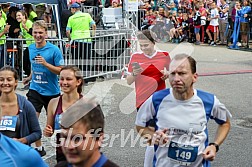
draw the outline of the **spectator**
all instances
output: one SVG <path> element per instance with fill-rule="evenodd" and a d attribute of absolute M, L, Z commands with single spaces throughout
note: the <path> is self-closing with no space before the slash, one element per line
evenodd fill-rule
<path fill-rule="evenodd" d="M 221 4 L 220 7 L 217 7 L 219 11 L 219 27 L 220 41 L 222 41 L 218 44 L 222 45 L 225 45 L 226 41 L 227 43 L 227 38 L 228 22 L 228 18 L 229 6 L 226 2 L 226 0 L 220 0 Z"/>
<path fill-rule="evenodd" d="M 194 32 L 196 37 L 196 41 L 195 43 L 196 45 L 200 45 L 200 36 L 199 32 L 200 34 L 201 20 L 201 15 L 199 10 L 199 6 L 197 4 L 195 7 L 194 23 Z"/>
<path fill-rule="evenodd" d="M 1 4 L 2 17 L 6 23 L 7 20 L 7 13 L 9 12 L 10 4 L 8 3 L 6 4 Z"/>
<path fill-rule="evenodd" d="M 16 18 L 17 20 L 20 24 L 20 33 L 19 38 L 22 38 L 27 40 L 22 44 L 26 43 L 28 47 L 27 47 L 25 48 L 23 56 L 23 68 L 26 76 L 28 76 L 31 72 L 31 64 L 29 60 L 29 49 L 27 48 L 34 42 L 32 34 L 32 25 L 33 25 L 32 21 L 28 20 L 28 19 L 27 15 L 25 11 L 18 11 L 16 14 Z"/>
<path fill-rule="evenodd" d="M 16 18 L 16 13 L 19 9 L 16 7 L 10 7 L 9 10 L 9 14 L 8 14 L 6 23 L 9 25 L 10 25 L 8 36 L 11 38 L 18 38 L 20 29 L 20 25 Z"/>
<path fill-rule="evenodd" d="M 29 20 L 33 22 L 37 20 L 38 20 L 37 14 L 36 13 L 33 9 L 33 8 L 32 4 L 23 4 L 23 6 Z"/>
<path fill-rule="evenodd" d="M 72 14 L 70 10 L 68 9 L 64 9 L 63 11 L 62 9 L 61 18 L 61 26 L 62 34 L 63 38 L 67 38 L 66 30 L 69 17 L 73 15 Z"/>
<path fill-rule="evenodd" d="M 243 5 L 241 9 L 242 10 L 238 10 L 237 13 L 240 18 L 240 25 L 241 39 L 243 43 L 242 45 L 247 44 L 246 48 L 248 45 L 248 40 L 249 24 L 249 13 L 251 12 L 251 8 L 248 0 L 243 0 Z"/>
<path fill-rule="evenodd" d="M 199 10 L 201 17 L 200 16 L 201 20 L 201 42 L 204 42 L 205 32 L 206 25 L 206 21 L 207 13 L 205 7 L 204 9 L 204 4 L 201 0 L 198 4 L 199 4 Z"/>
<path fill-rule="evenodd" d="M 120 2 L 117 1 L 119 0 L 113 0 L 112 3 L 112 8 L 116 8 L 121 7 Z"/>
<path fill-rule="evenodd" d="M 6 42 L 6 35 L 9 31 L 10 25 L 6 25 L 4 18 L 2 16 L 3 11 L 0 11 L 0 67 L 3 67 L 5 63 L 4 60 L 4 52 L 5 54 L 4 46 Z"/>
<path fill-rule="evenodd" d="M 216 42 L 218 29 L 219 22 L 218 24 L 219 13 L 215 3 L 214 1 L 211 5 L 211 13 L 210 18 L 207 19 L 210 21 L 209 27 L 208 25 L 206 32 L 207 33 L 210 40 L 210 45 L 212 46 L 216 46 Z M 212 38 L 211 31 L 214 35 L 214 38 Z"/>

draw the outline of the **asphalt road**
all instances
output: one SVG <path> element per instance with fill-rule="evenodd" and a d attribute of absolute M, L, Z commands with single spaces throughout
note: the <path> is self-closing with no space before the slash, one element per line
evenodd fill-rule
<path fill-rule="evenodd" d="M 252 145 L 252 122 L 249 122 L 249 117 L 252 117 L 252 56 L 251 52 L 236 51 L 227 49 L 223 47 L 195 46 L 189 45 L 159 44 L 159 49 L 168 51 L 173 55 L 177 53 L 188 53 L 196 59 L 198 63 L 198 71 L 200 75 L 198 82 L 195 84 L 195 88 L 202 89 L 215 94 L 220 100 L 229 109 L 233 116 L 232 121 L 232 128 L 225 142 L 221 146 L 216 158 L 212 165 L 214 167 L 252 167 L 251 159 Z M 113 161 L 123 167 L 142 167 L 143 163 L 145 148 L 140 145 L 141 140 L 137 138 L 134 123 L 136 114 L 133 110 L 134 102 L 134 86 L 128 86 L 125 80 L 115 79 L 111 79 L 85 86 L 85 95 L 90 96 L 96 95 L 101 104 L 106 116 L 106 125 L 105 132 L 110 138 L 103 143 L 108 145 L 101 150 Z M 43 142 L 46 147 L 47 154 L 44 158 L 52 167 L 55 163 L 54 158 L 54 149 L 50 143 L 51 139 L 43 138 Z M 212 141 L 215 135 L 216 125 L 213 121 L 209 121 L 209 125 L 210 141 Z M 45 123 L 45 111 L 40 118 L 41 127 L 43 128 Z M 26 92 L 18 91 L 18 93 L 25 94 Z"/>

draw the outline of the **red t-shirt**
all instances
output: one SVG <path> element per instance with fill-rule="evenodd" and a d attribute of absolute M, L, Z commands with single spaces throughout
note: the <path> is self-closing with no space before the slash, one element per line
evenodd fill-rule
<path fill-rule="evenodd" d="M 135 84 L 136 94 L 136 107 L 139 108 L 142 104 L 144 102 L 155 92 L 166 88 L 165 83 L 160 77 L 164 75 L 159 71 L 164 69 L 165 66 L 167 70 L 169 69 L 170 59 L 169 53 L 164 51 L 156 51 L 152 57 L 149 57 L 140 52 L 132 54 L 131 59 L 130 59 L 128 71 L 132 74 L 132 63 L 137 61 L 143 70 L 143 71 L 140 75 L 136 76 Z"/>

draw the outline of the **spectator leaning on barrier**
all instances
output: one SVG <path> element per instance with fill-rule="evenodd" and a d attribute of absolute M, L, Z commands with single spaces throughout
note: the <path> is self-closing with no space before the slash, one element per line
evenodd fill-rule
<path fill-rule="evenodd" d="M 62 129 L 61 134 L 62 148 L 65 155 L 67 159 L 67 162 L 61 162 L 55 166 L 58 167 L 92 167 L 118 167 L 116 164 L 107 159 L 105 155 L 99 151 L 100 150 L 104 136 L 104 116 L 101 107 L 95 102 L 91 100 L 86 98 L 82 98 L 75 103 L 71 106 L 62 114 L 61 125 Z"/>
<path fill-rule="evenodd" d="M 191 57 L 185 54 L 178 54 L 171 60 L 169 71 L 169 80 L 172 88 L 159 91 L 153 94 L 140 108 L 137 114 L 136 123 L 137 131 L 144 137 L 148 139 L 151 145 L 154 145 L 155 151 L 155 156 L 151 165 L 161 167 L 166 166 L 168 167 L 181 166 L 200 167 L 198 166 L 210 167 L 210 161 L 214 160 L 219 149 L 219 145 L 223 143 L 229 132 L 230 128 L 230 121 L 231 115 L 224 105 L 219 101 L 215 95 L 202 91 L 193 88 L 194 83 L 196 83 L 198 76 L 196 69 L 196 61 Z M 218 126 L 214 142 L 208 144 L 208 133 L 207 124 L 209 119 L 214 119 Z M 156 122 L 155 130 L 148 127 L 148 121 L 152 120 L 153 118 Z"/>
<path fill-rule="evenodd" d="M 25 85 L 32 81 L 29 90 L 27 94 L 28 100 L 32 103 L 36 110 L 38 118 L 40 114 L 43 107 L 47 110 L 47 107 L 50 100 L 59 96 L 60 94 L 60 89 L 58 83 L 58 75 L 64 63 L 63 55 L 62 54 L 58 47 L 49 42 L 46 42 L 47 32 L 47 26 L 44 20 L 38 20 L 33 23 L 32 32 L 35 42 L 35 44 L 31 44 L 29 47 L 30 60 L 31 64 L 31 73 L 28 78 L 24 78 L 23 82 Z M 41 141 L 36 141 L 36 148 L 37 150 L 43 157 L 46 153 L 42 145 Z"/>

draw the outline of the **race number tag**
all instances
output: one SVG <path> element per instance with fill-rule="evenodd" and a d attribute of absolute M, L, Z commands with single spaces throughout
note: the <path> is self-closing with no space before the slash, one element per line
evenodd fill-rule
<path fill-rule="evenodd" d="M 56 114 L 55 119 L 54 129 L 56 130 L 60 130 L 61 129 L 60 125 L 61 121 L 61 116 L 62 118 L 61 114 L 59 115 L 60 114 Z"/>
<path fill-rule="evenodd" d="M 0 122 L 0 130 L 4 130 L 15 131 L 17 122 L 17 118 L 19 117 L 16 116 L 3 116 Z"/>
<path fill-rule="evenodd" d="M 47 78 L 46 73 L 40 72 L 34 72 L 34 76 L 33 81 L 37 83 L 48 83 L 48 82 Z"/>
<path fill-rule="evenodd" d="M 198 147 L 195 147 L 188 145 L 179 144 L 171 141 L 168 150 L 168 157 L 172 159 L 173 161 L 185 166 L 189 165 L 195 161 L 197 157 L 198 153 Z"/>

